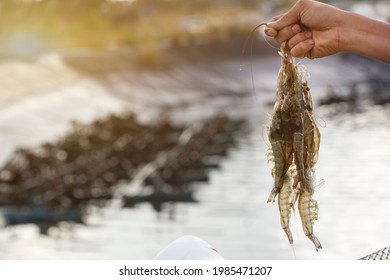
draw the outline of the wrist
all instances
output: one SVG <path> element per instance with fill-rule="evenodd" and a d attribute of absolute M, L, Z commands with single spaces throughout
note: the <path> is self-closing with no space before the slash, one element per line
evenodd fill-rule
<path fill-rule="evenodd" d="M 361 15 L 350 12 L 344 12 L 343 22 L 339 26 L 338 32 L 339 36 L 339 51 L 343 51 L 356 53 L 373 58 L 389 62 L 390 57 L 388 49 L 390 45 L 390 24 L 365 17 Z"/>
<path fill-rule="evenodd" d="M 361 41 L 362 33 L 365 32 L 361 30 L 360 15 L 351 12 L 343 11 L 343 18 L 338 27 L 338 41 L 339 39 L 338 46 L 340 52 L 359 52 L 359 46 L 358 42 Z"/>

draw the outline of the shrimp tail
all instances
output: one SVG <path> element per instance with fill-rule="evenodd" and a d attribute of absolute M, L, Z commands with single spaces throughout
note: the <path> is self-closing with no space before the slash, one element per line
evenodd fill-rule
<path fill-rule="evenodd" d="M 298 203 L 303 229 L 306 236 L 312 241 L 315 246 L 317 252 L 322 246 L 320 242 L 314 234 L 313 231 L 313 226 L 314 220 L 318 220 L 318 206 L 316 201 L 312 198 L 312 194 L 303 190 L 300 195 Z"/>
<path fill-rule="evenodd" d="M 267 200 L 267 203 L 272 203 L 270 202 L 274 203 L 275 201 L 275 199 L 277 194 L 277 190 L 274 186 L 273 189 L 272 189 L 270 194 Z"/>
<path fill-rule="evenodd" d="M 320 242 L 317 237 L 313 234 L 307 235 L 307 237 L 312 241 L 315 246 L 316 251 L 318 252 L 319 249 L 322 249 L 322 246 Z"/>
<path fill-rule="evenodd" d="M 286 227 L 288 228 L 283 228 L 283 229 L 285 232 L 288 238 L 290 244 L 293 244 L 293 238 L 290 228 Z"/>

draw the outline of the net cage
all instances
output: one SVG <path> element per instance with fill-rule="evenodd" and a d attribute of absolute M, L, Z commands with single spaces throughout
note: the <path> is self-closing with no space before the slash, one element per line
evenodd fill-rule
<path fill-rule="evenodd" d="M 360 260 L 390 260 L 390 246 L 377 251 L 370 254 L 364 257 L 360 258 Z"/>

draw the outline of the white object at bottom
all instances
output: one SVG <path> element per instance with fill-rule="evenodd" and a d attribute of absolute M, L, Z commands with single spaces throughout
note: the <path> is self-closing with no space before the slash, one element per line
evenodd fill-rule
<path fill-rule="evenodd" d="M 223 260 L 223 257 L 213 247 L 203 240 L 197 237 L 189 235 L 185 235 L 177 239 L 171 243 L 156 256 L 153 260 Z"/>

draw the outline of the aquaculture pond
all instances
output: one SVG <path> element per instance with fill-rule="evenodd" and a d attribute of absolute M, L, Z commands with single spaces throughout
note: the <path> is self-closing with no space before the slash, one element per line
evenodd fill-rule
<path fill-rule="evenodd" d="M 267 128 L 275 99 L 276 79 L 281 59 L 276 56 L 255 58 L 254 62 L 255 92 L 252 87 L 248 61 L 244 70 L 239 72 L 239 59 L 176 68 L 167 73 L 122 74 L 112 73 L 103 80 L 79 74 L 72 80 L 39 93 L 25 96 L 0 108 L 2 159 L 0 201 L 4 227 L 0 229 L 0 259 L 151 259 L 170 242 L 186 234 L 198 236 L 211 244 L 226 259 L 355 259 L 363 257 L 388 245 L 390 233 L 389 209 L 390 192 L 387 185 L 390 151 L 386 144 L 390 139 L 389 107 L 385 101 L 389 68 L 354 57 L 340 57 L 304 62 L 310 75 L 311 92 L 315 103 L 313 113 L 321 134 L 321 145 L 315 176 L 325 183 L 316 187 L 315 198 L 318 202 L 319 216 L 315 224 L 315 232 L 323 247 L 318 253 L 302 232 L 299 217 L 293 214 L 290 225 L 294 238 L 294 246 L 290 245 L 280 225 L 277 206 L 266 202 L 272 187 L 271 167 L 267 163 Z M 375 90 L 380 91 L 381 101 L 369 99 L 374 88 L 372 76 L 385 82 Z M 342 98 L 337 102 L 329 102 L 329 92 Z M 357 100 L 350 100 L 351 90 L 356 91 Z"/>

